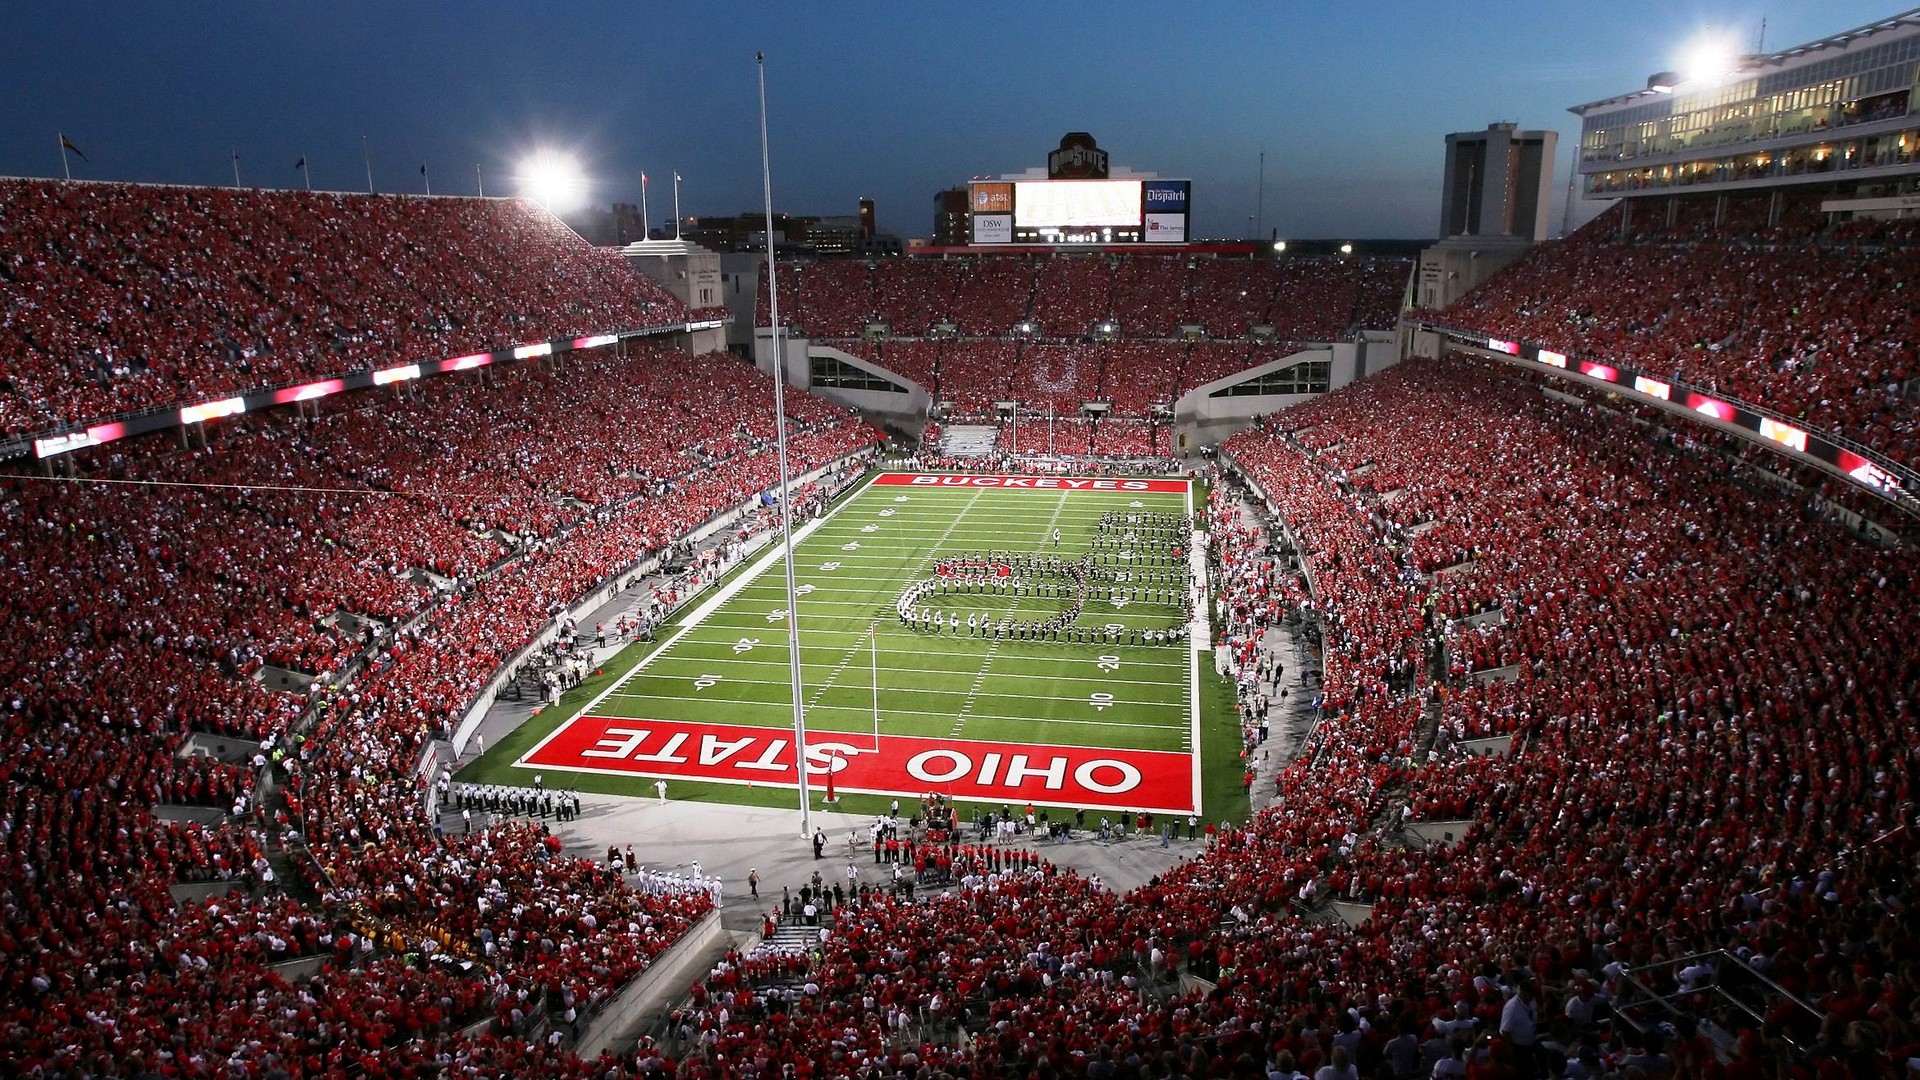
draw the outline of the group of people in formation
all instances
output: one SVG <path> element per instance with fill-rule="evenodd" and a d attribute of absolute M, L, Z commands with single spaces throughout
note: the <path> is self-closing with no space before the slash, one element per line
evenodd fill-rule
<path fill-rule="evenodd" d="M 1109 511 L 1101 515 L 1094 535 L 1090 541 L 1090 559 L 1095 565 L 1149 567 L 1183 567 L 1187 564 L 1193 529 L 1191 519 L 1185 514 L 1153 511 Z"/>
<path fill-rule="evenodd" d="M 1071 644 L 1160 645 L 1186 640 L 1192 616 L 1192 572 L 1185 562 L 1167 559 L 1163 565 L 1108 562 L 1092 557 L 1068 561 L 1052 555 L 992 550 L 945 558 L 935 563 L 935 577 L 909 585 L 896 600 L 896 615 L 902 626 L 921 631 L 1000 640 L 1062 642 Z M 1076 625 L 1090 598 L 1105 598 L 1118 610 L 1133 602 L 1179 608 L 1181 616 L 1168 626 Z M 1043 617 L 1026 619 L 969 609 L 962 597 L 991 596 L 1065 601 L 1058 611 Z"/>

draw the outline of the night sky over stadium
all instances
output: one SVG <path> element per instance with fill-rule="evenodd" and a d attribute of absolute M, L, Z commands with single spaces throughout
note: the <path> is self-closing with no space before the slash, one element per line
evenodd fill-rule
<path fill-rule="evenodd" d="M 478 164 L 489 194 L 513 191 L 516 164 L 540 146 L 570 150 L 591 175 L 593 202 L 637 201 L 639 172 L 650 173 L 652 220 L 668 215 L 671 173 L 682 173 L 684 213 L 733 214 L 761 206 L 753 52 L 767 51 L 775 205 L 797 213 L 849 214 L 860 195 L 877 199 L 881 226 L 911 236 L 930 231 L 935 191 L 972 177 L 1038 166 L 1065 131 L 1089 130 L 1119 165 L 1193 180 L 1197 233 L 1245 236 L 1256 205 L 1258 154 L 1267 151 L 1264 226 L 1291 237 L 1422 237 L 1437 227 L 1442 135 L 1504 119 L 1563 132 L 1557 186 L 1563 191 L 1576 128 L 1566 106 L 1638 89 L 1705 27 L 1731 33 L 1750 49 L 1765 15 L 1767 48 L 1783 48 L 1898 13 L 1897 4 L 1828 0 L 1741 6 L 1718 0 L 1629 0 L 1601 5 L 1529 0 L 1458 3 L 819 3 L 743 4 L 526 3 L 150 4 L 17 0 L 0 8 L 0 174 L 60 176 L 58 132 L 88 156 L 72 161 L 75 178 L 229 184 L 236 152 L 244 184 L 298 187 L 297 159 L 307 158 L 315 187 L 365 190 L 361 137 L 366 136 L 379 191 L 421 191 L 423 163 L 436 193 L 472 194 Z"/>

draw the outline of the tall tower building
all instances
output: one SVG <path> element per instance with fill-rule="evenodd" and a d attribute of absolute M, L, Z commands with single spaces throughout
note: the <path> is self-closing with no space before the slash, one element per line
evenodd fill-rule
<path fill-rule="evenodd" d="M 1516 237 L 1537 243 L 1548 237 L 1557 131 L 1518 131 L 1513 123 L 1496 123 L 1484 131 L 1447 134 L 1440 239 L 1459 236 Z"/>

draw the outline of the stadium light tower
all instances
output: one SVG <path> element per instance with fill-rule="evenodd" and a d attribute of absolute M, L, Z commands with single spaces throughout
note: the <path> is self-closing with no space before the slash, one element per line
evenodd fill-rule
<path fill-rule="evenodd" d="M 784 405 L 784 357 L 781 345 L 774 252 L 774 225 L 771 194 L 764 67 L 764 53 L 756 53 L 760 111 L 760 133 L 773 366 L 777 456 L 780 481 L 779 510 L 785 580 L 791 688 L 801 837 L 809 836 L 811 832 L 802 674 L 790 509 L 791 486 Z"/>
<path fill-rule="evenodd" d="M 551 213 L 559 214 L 573 210 L 585 201 L 585 178 L 576 160 L 568 155 L 550 150 L 541 150 L 522 162 L 517 175 L 522 193 L 538 202 Z"/>

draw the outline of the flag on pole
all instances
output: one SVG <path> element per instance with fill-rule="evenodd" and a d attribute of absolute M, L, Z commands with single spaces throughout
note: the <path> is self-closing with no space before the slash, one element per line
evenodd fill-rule
<path fill-rule="evenodd" d="M 303 156 L 295 163 L 294 167 L 297 171 L 307 169 L 307 159 Z"/>
<path fill-rule="evenodd" d="M 78 147 L 62 134 L 59 137 L 60 144 L 64 150 L 69 150 L 84 161 L 91 160 Z"/>
<path fill-rule="evenodd" d="M 643 187 L 647 185 L 650 182 L 648 176 L 643 172 L 641 176 Z"/>

